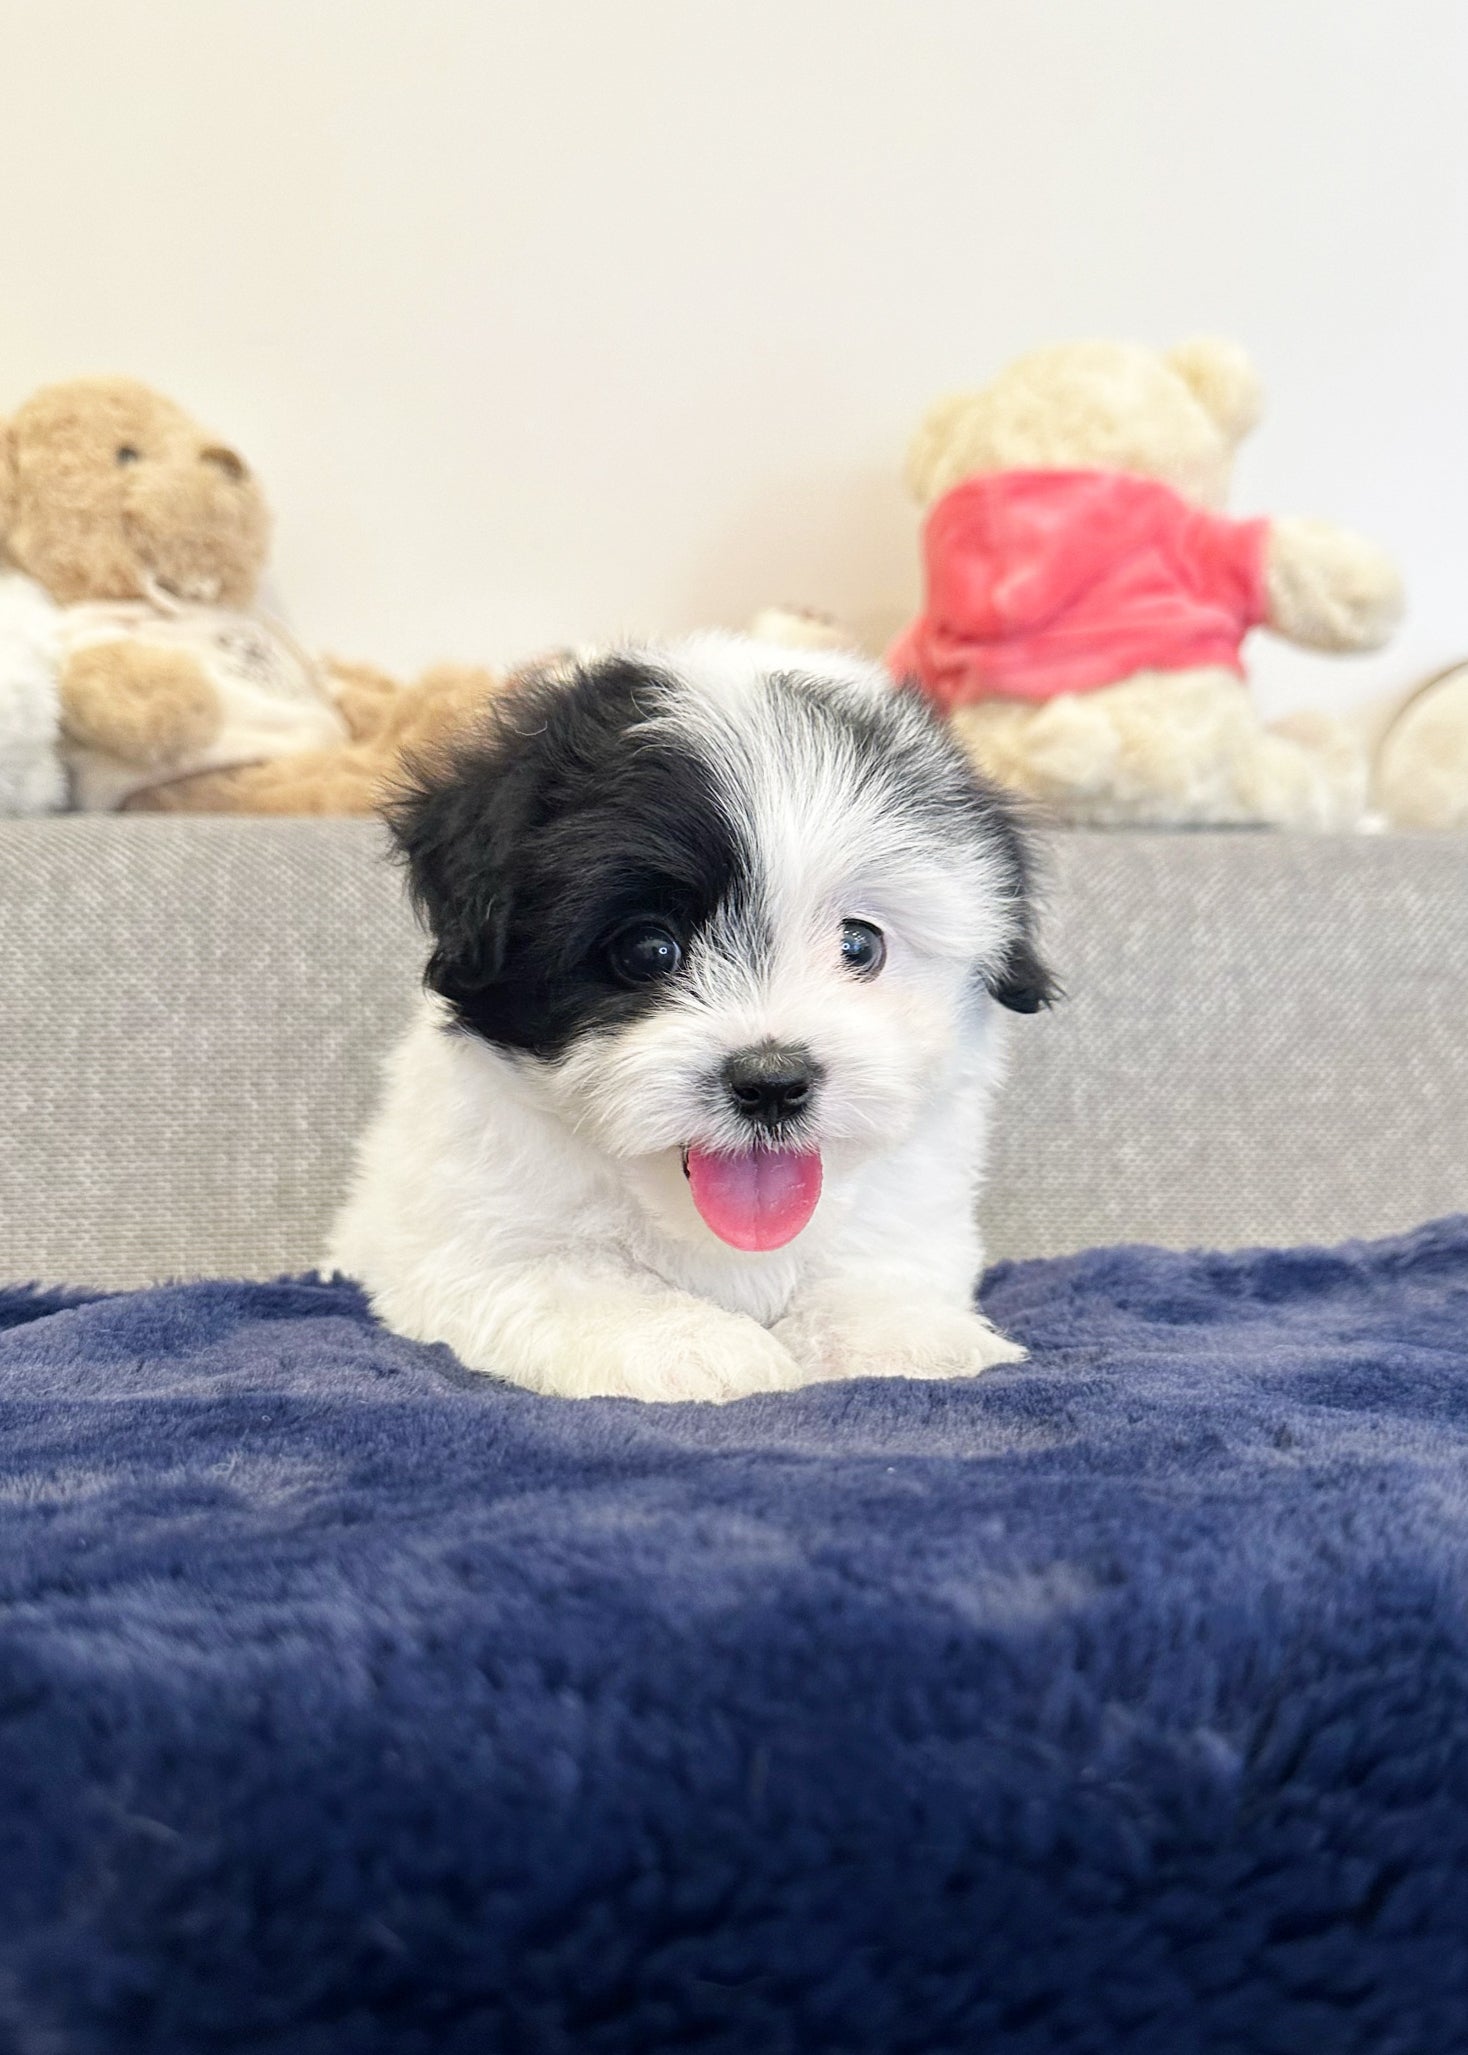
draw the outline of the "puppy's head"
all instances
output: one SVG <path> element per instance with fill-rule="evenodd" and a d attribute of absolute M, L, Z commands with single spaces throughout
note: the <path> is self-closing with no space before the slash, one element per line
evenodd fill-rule
<path fill-rule="evenodd" d="M 746 1249 L 776 1247 L 801 1229 L 816 1204 L 823 1159 L 845 1163 L 897 1146 L 982 1046 L 992 1004 L 1029 1012 L 1049 1002 L 1053 985 L 1033 945 L 1027 857 L 1015 820 L 998 794 L 982 785 L 923 703 L 856 658 L 777 652 L 732 638 L 701 637 L 661 652 L 618 654 L 505 695 L 490 731 L 420 774 L 390 812 L 416 900 L 434 936 L 426 982 L 446 1001 L 458 1027 L 513 1055 L 557 1117 L 608 1158 L 667 1158 L 688 1172 L 682 1225 Z"/>

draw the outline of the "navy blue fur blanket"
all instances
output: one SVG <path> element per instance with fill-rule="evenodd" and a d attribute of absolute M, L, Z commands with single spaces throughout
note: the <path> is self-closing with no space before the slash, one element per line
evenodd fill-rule
<path fill-rule="evenodd" d="M 203 1284 L 112 1298 L 10 1293 L 0 1314 L 0 2047 L 6 2055 L 482 2055 L 1128 2051 L 1128 2055 L 1443 2055 L 1468 2046 L 1468 1220 L 1369 1247 L 1212 1257 L 1120 1249 L 996 1270 L 986 1303 L 1034 1357 L 969 1384 L 849 1383 L 717 1408 L 539 1400 L 381 1332 L 343 1283 Z"/>

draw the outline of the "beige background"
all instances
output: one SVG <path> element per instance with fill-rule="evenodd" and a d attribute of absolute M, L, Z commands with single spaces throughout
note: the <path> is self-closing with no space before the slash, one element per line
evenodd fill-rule
<path fill-rule="evenodd" d="M 0 408 L 52 376 L 127 368 L 175 392 L 240 443 L 264 472 L 279 514 L 274 590 L 312 641 L 406 667 L 440 654 L 496 658 L 558 639 L 729 621 L 782 596 L 829 606 L 877 636 L 913 595 L 914 523 L 897 483 L 902 447 L 923 403 L 1040 340 L 1097 332 L 1161 341 L 1212 328 L 1247 340 L 1268 376 L 1273 408 L 1244 464 L 1238 506 L 1331 513 L 1395 545 L 1412 581 L 1413 622 L 1394 653 L 1349 664 L 1261 653 L 1262 689 L 1270 706 L 1385 689 L 1468 647 L 1462 467 L 1468 448 L 1468 8 L 1452 0 L 460 0 L 0 0 L 0 157 L 9 253 L 0 312 Z"/>

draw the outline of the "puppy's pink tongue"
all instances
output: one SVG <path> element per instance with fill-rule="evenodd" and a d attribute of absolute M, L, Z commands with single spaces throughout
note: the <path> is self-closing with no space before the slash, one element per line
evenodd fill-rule
<path fill-rule="evenodd" d="M 822 1181 L 821 1157 L 817 1151 L 762 1149 L 740 1154 L 723 1154 L 690 1147 L 685 1160 L 692 1196 L 698 1211 L 713 1233 L 734 1247 L 748 1251 L 768 1251 L 790 1242 L 809 1222 L 820 1196 Z"/>

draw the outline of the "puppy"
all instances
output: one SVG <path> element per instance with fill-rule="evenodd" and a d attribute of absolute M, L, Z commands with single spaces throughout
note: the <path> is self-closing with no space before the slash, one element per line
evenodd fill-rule
<path fill-rule="evenodd" d="M 1029 860 L 1017 824 L 919 700 L 860 659 L 704 635 L 667 649 L 616 653 L 506 694 L 491 730 L 419 778 L 392 808 L 392 825 L 433 942 L 422 1009 L 396 1054 L 329 1251 L 333 1265 L 361 1280 L 386 1325 L 545 1394 L 721 1401 L 824 1379 L 876 1376 L 956 1378 L 1023 1354 L 973 1309 L 981 1252 L 974 1211 L 1002 1008 L 1032 1013 L 1053 995 L 1032 937 Z"/>

